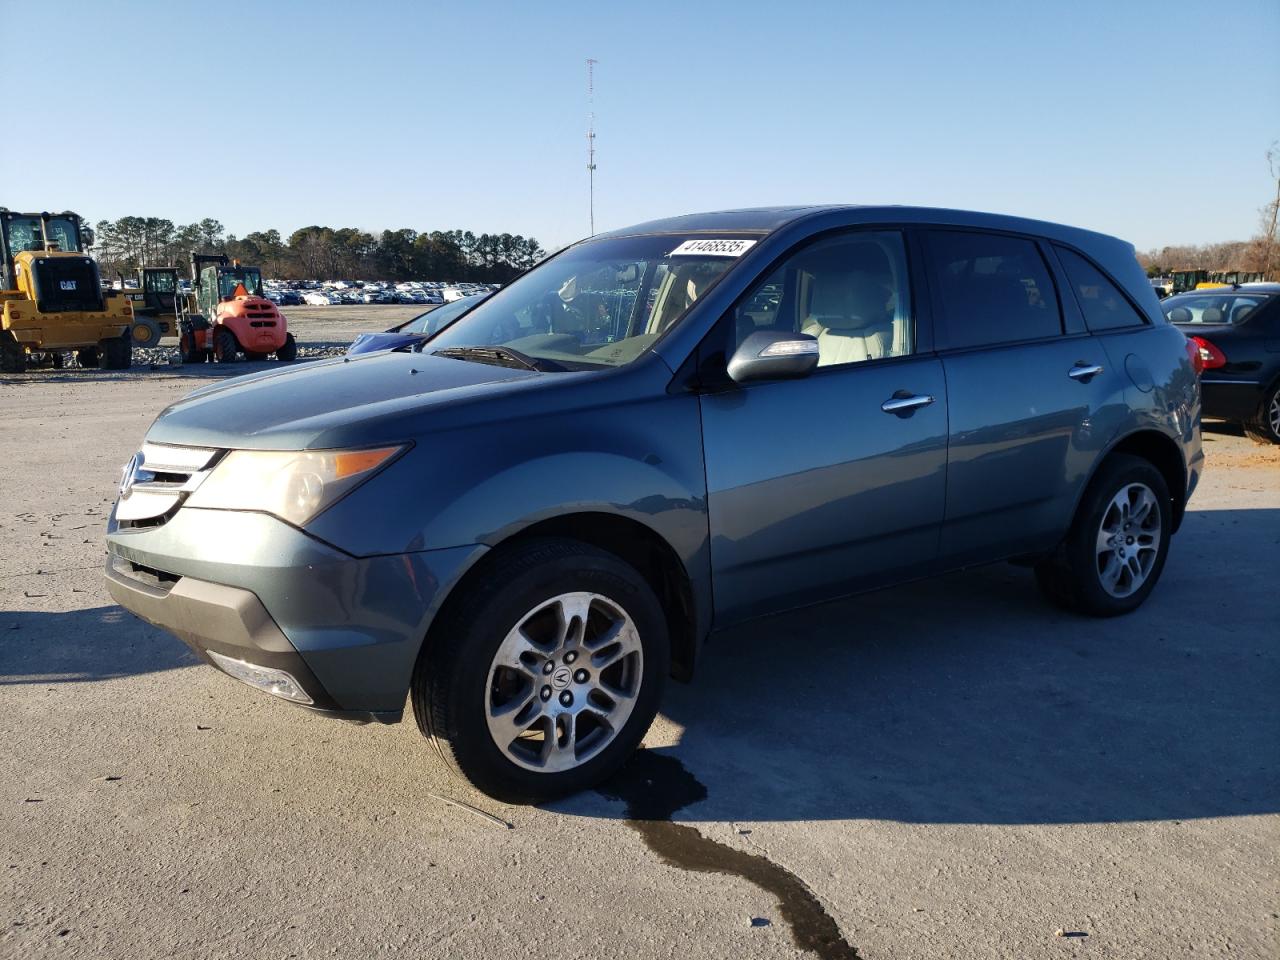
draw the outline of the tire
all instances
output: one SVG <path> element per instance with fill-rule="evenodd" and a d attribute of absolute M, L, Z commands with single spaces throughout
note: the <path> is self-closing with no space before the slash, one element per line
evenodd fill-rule
<path fill-rule="evenodd" d="M 0 372 L 9 373 L 21 373 L 27 370 L 28 362 L 25 350 L 16 340 L 10 332 L 4 331 L 0 336 Z"/>
<path fill-rule="evenodd" d="M 162 336 L 162 332 L 158 321 L 150 317 L 135 317 L 131 332 L 133 347 L 146 348 L 157 346 Z"/>
<path fill-rule="evenodd" d="M 215 328 L 213 340 L 213 354 L 217 362 L 222 363 L 234 362 L 238 359 L 239 345 L 234 333 L 225 327 L 221 326 Z"/>
<path fill-rule="evenodd" d="M 77 362 L 81 368 L 89 369 L 98 367 L 100 363 L 100 353 L 97 347 L 87 347 L 76 351 L 76 358 Z"/>
<path fill-rule="evenodd" d="M 1254 417 L 1250 420 L 1243 423 L 1243 428 L 1247 436 L 1256 442 L 1266 444 L 1280 444 L 1280 383 L 1277 383 L 1265 394 Z"/>
<path fill-rule="evenodd" d="M 276 352 L 276 358 L 281 361 L 286 362 L 290 362 L 295 360 L 297 355 L 297 348 L 296 341 L 292 333 L 287 333 L 285 342 Z"/>
<path fill-rule="evenodd" d="M 205 362 L 206 352 L 195 345 L 195 335 L 191 332 L 184 332 L 180 335 L 178 347 L 180 359 L 183 364 L 192 364 Z"/>
<path fill-rule="evenodd" d="M 1056 551 L 1034 568 L 1038 585 L 1048 598 L 1064 608 L 1091 616 L 1108 617 L 1129 613 L 1141 605 L 1157 584 L 1167 558 L 1172 528 L 1172 501 L 1164 477 L 1149 461 L 1128 454 L 1113 454 L 1104 462 L 1085 493 L 1066 538 Z"/>
<path fill-rule="evenodd" d="M 540 538 L 502 551 L 447 605 L 419 657 L 412 681 L 414 711 L 423 734 L 432 739 L 449 766 L 479 790 L 506 803 L 536 803 L 588 788 L 610 777 L 632 754 L 655 717 L 670 658 L 665 617 L 656 595 L 637 571 L 610 553 L 570 540 Z M 591 646 L 608 629 L 618 629 L 623 642 Z M 600 668 L 597 659 L 612 655 L 618 658 Z M 575 717 L 570 733 L 562 725 L 567 715 Z M 600 715 L 613 718 L 613 725 L 598 721 Z M 520 640 L 527 635 L 547 644 Z M 540 730 L 542 741 L 528 736 Z"/>
<path fill-rule="evenodd" d="M 121 370 L 130 368 L 132 361 L 132 343 L 129 330 L 119 337 L 109 338 L 98 342 L 102 357 L 101 364 L 102 368 L 110 370 Z"/>

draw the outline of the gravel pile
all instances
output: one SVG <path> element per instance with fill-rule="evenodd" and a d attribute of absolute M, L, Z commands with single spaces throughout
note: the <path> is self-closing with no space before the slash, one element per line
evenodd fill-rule
<path fill-rule="evenodd" d="M 133 347 L 133 364 L 137 366 L 155 365 L 180 364 L 179 354 L 176 347 L 159 346 L 147 348 Z M 307 345 L 299 343 L 297 351 L 298 360 L 320 359 L 343 356 L 346 352 L 347 346 L 327 343 Z"/>

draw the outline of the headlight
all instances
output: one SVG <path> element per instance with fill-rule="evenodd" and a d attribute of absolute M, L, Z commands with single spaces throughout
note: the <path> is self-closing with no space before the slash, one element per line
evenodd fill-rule
<path fill-rule="evenodd" d="M 391 462 L 406 447 L 395 446 L 365 450 L 289 451 L 232 451 L 220 461 L 187 502 L 191 507 L 268 512 L 299 527 Z"/>

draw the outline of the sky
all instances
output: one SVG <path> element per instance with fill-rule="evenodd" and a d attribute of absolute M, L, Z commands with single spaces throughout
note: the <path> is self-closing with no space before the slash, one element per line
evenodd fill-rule
<path fill-rule="evenodd" d="M 213 216 L 234 233 L 319 225 L 520 233 L 553 249 L 589 234 L 586 59 L 595 57 L 596 227 L 598 232 L 675 213 L 792 203 L 896 203 L 984 210 L 1064 222 L 1121 236 L 1141 248 L 1245 239 L 1258 230 L 1258 210 L 1275 195 L 1264 154 L 1280 133 L 1280 2 L 985 2 L 608 2 L 489 3 L 482 0 L 275 0 L 206 2 L 129 0 L 0 0 L 11 124 L 0 158 L 0 204 L 16 210 L 73 209 L 94 221 L 127 215 L 160 216 L 182 223 Z"/>

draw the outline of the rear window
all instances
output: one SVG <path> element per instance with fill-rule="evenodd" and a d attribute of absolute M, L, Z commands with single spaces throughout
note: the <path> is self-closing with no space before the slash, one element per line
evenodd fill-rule
<path fill-rule="evenodd" d="M 931 231 L 929 237 L 929 248 L 947 325 L 947 345 L 953 349 L 1059 336 L 1063 330 L 1056 293 L 1047 267 L 1034 241 L 1001 235 L 958 231 Z"/>
<path fill-rule="evenodd" d="M 1167 319 L 1174 323 L 1215 324 L 1239 324 L 1245 321 L 1266 303 L 1269 297 L 1263 295 L 1223 294 L 1184 294 L 1169 298 L 1161 302 L 1161 307 Z"/>
<path fill-rule="evenodd" d="M 1055 247 L 1089 330 L 1095 332 L 1144 324 L 1146 320 L 1133 306 L 1119 289 L 1091 263 L 1079 254 L 1062 247 Z"/>

